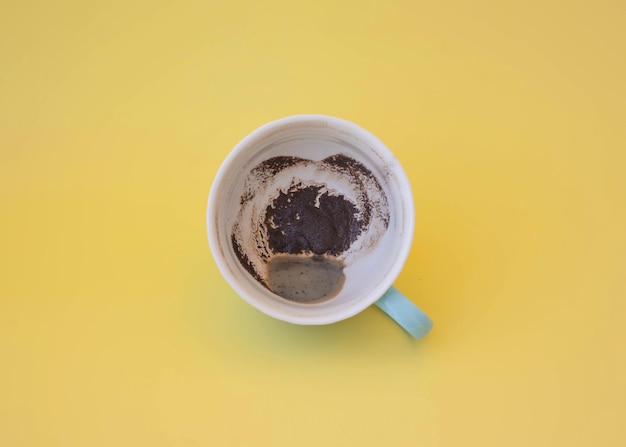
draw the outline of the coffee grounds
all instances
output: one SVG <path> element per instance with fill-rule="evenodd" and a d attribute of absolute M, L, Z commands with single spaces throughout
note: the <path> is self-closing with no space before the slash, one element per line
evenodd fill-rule
<path fill-rule="evenodd" d="M 358 211 L 355 205 L 342 195 L 331 195 L 326 192 L 321 192 L 322 186 L 304 186 L 300 185 L 294 187 L 286 193 L 282 192 L 266 209 L 265 225 L 268 230 L 268 243 L 274 253 L 282 253 L 295 254 L 312 253 L 318 255 L 326 254 L 336 256 L 348 249 L 353 241 L 357 239 L 362 230 L 363 221 L 358 218 Z"/>
<path fill-rule="evenodd" d="M 274 256 L 323 256 L 339 258 L 342 262 L 350 259 L 358 252 L 362 254 L 371 249 L 389 225 L 389 206 L 384 192 L 378 180 L 368 168 L 358 161 L 340 153 L 318 161 L 314 161 L 292 156 L 278 156 L 267 159 L 257 164 L 246 177 L 239 200 L 240 211 L 231 229 L 231 243 L 234 253 L 242 267 L 261 284 L 268 288 L 268 263 Z M 349 197 L 329 188 L 334 186 L 333 176 L 340 182 L 348 182 L 354 195 Z M 299 169 L 310 170 L 314 167 L 319 170 L 319 178 L 299 178 Z M 282 183 L 271 202 L 261 202 L 271 188 Z"/>

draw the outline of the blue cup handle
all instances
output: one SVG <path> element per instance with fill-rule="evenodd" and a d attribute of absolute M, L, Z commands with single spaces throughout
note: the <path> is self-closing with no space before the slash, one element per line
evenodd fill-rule
<path fill-rule="evenodd" d="M 431 330 L 433 326 L 433 322 L 429 317 L 407 298 L 394 287 L 392 286 L 385 293 L 375 304 L 400 325 L 404 329 L 410 334 L 417 339 L 425 337 Z"/>

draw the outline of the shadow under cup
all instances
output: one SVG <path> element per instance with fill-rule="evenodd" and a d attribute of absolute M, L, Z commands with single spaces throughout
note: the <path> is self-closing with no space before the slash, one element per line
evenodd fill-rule
<path fill-rule="evenodd" d="M 221 166 L 210 193 L 207 220 L 210 243 L 219 268 L 229 283 L 242 298 L 266 314 L 282 320 L 300 324 L 327 324 L 347 318 L 365 309 L 383 295 L 397 277 L 408 255 L 412 240 L 414 217 L 412 198 L 408 181 L 398 162 L 388 149 L 373 135 L 352 123 L 335 118 L 315 115 L 301 115 L 278 120 L 259 128 L 239 143 Z M 287 254 L 330 257 L 342 262 L 345 281 L 337 294 L 329 299 L 313 303 L 304 303 L 288 300 L 272 292 L 268 276 L 268 265 L 272 259 Z"/>

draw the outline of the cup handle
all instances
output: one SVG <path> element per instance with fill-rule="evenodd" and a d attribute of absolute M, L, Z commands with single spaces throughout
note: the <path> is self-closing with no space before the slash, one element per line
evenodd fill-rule
<path fill-rule="evenodd" d="M 423 338 L 429 333 L 433 326 L 432 320 L 421 310 L 394 287 L 392 286 L 385 293 L 375 304 L 393 319 L 397 323 L 410 334 L 417 339 Z"/>

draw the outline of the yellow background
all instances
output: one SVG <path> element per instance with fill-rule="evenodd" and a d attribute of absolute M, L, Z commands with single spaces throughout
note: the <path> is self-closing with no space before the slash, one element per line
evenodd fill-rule
<path fill-rule="evenodd" d="M 626 86 L 626 9 L 621 1 L 528 2 L 478 1 L 413 2 L 333 1 L 34 2 L 13 0 L 0 4 L 0 446 L 312 446 L 383 445 L 406 446 L 626 446 Z M 209 187 L 221 161 L 240 139 L 264 122 L 294 113 L 324 113 L 352 120 L 376 134 L 398 155 L 412 184 L 417 215 L 416 235 L 410 258 L 396 285 L 432 316 L 437 327 L 427 339 L 416 343 L 374 307 L 345 322 L 325 327 L 299 327 L 268 318 L 238 299 L 218 273 L 207 244 L 204 216 Z"/>

